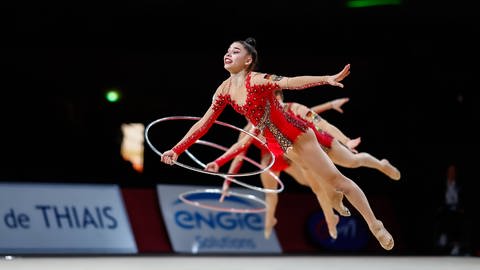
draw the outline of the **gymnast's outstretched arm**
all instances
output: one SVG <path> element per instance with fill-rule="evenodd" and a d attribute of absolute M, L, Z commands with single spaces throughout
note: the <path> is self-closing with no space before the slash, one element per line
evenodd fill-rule
<path fill-rule="evenodd" d="M 347 64 L 340 72 L 334 75 L 314 76 L 300 76 L 290 77 L 259 73 L 255 75 L 261 75 L 259 76 L 252 76 L 252 80 L 254 84 L 266 84 L 270 81 L 276 83 L 281 89 L 290 90 L 300 90 L 316 86 L 325 85 L 330 85 L 339 87 L 343 88 L 345 86 L 341 82 L 344 78 L 350 74 L 350 64 Z"/>
<path fill-rule="evenodd" d="M 211 105 L 202 118 L 195 123 L 189 130 L 186 134 L 171 150 L 164 152 L 161 158 L 161 161 L 172 166 L 178 158 L 178 156 L 186 150 L 200 138 L 207 133 L 207 132 L 222 112 L 226 106 L 227 102 L 225 96 L 222 92 L 225 88 L 225 80 L 217 89 L 213 97 Z"/>
<path fill-rule="evenodd" d="M 342 105 L 349 101 L 349 98 L 338 98 L 331 101 L 327 102 L 311 107 L 310 109 L 318 114 L 320 114 L 328 110 L 334 109 L 335 110 L 341 113 L 343 113 L 343 109 L 340 107 L 344 106 Z"/>

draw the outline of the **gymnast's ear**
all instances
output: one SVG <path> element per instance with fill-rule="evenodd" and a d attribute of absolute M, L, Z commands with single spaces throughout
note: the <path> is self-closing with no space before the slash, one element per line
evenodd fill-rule
<path fill-rule="evenodd" d="M 245 63 L 246 66 L 250 66 L 248 65 L 252 64 L 252 57 L 248 57 Z"/>

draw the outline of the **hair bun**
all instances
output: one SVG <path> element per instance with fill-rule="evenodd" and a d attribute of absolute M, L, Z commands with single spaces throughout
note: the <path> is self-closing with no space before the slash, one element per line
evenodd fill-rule
<path fill-rule="evenodd" d="M 253 37 L 249 37 L 245 39 L 245 42 L 252 46 L 252 47 L 256 47 L 256 41 Z"/>

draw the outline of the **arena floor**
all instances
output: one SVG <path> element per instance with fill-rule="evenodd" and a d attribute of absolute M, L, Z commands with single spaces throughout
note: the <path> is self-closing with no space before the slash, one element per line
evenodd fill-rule
<path fill-rule="evenodd" d="M 401 270 L 410 269 L 433 270 L 480 270 L 480 257 L 468 257 L 434 256 L 430 257 L 394 256 L 255 256 L 251 257 L 247 256 L 220 257 L 210 256 L 199 257 L 195 256 L 121 256 L 119 257 L 2 257 L 0 264 L 0 270 L 17 270 L 36 269 L 61 270 L 65 269 L 72 270 L 108 270 L 112 269 L 119 270 L 130 270 L 134 269 L 151 270 L 166 270 L 204 270 L 248 270 L 252 269 L 271 270 L 319 270 L 323 269 L 342 270 L 367 270 Z"/>

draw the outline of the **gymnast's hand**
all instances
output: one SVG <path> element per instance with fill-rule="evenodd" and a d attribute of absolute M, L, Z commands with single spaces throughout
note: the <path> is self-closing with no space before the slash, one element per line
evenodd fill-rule
<path fill-rule="evenodd" d="M 339 112 L 339 113 L 343 113 L 343 109 L 341 108 L 343 104 L 349 101 L 349 98 L 339 98 L 332 101 L 331 102 L 332 109 L 333 109 Z"/>
<path fill-rule="evenodd" d="M 327 83 L 333 86 L 337 86 L 342 88 L 345 86 L 339 81 L 341 81 L 347 76 L 350 74 L 350 64 L 347 64 L 343 69 L 343 70 L 338 73 L 334 75 L 328 76 L 327 81 Z"/>
<path fill-rule="evenodd" d="M 173 165 L 176 160 L 178 159 L 178 155 L 172 150 L 167 150 L 169 151 L 164 152 L 162 156 L 161 157 L 161 161 L 169 165 Z"/>
<path fill-rule="evenodd" d="M 215 162 L 211 162 L 207 164 L 204 170 L 213 172 L 217 172 L 219 171 L 219 167 L 217 163 Z"/>

